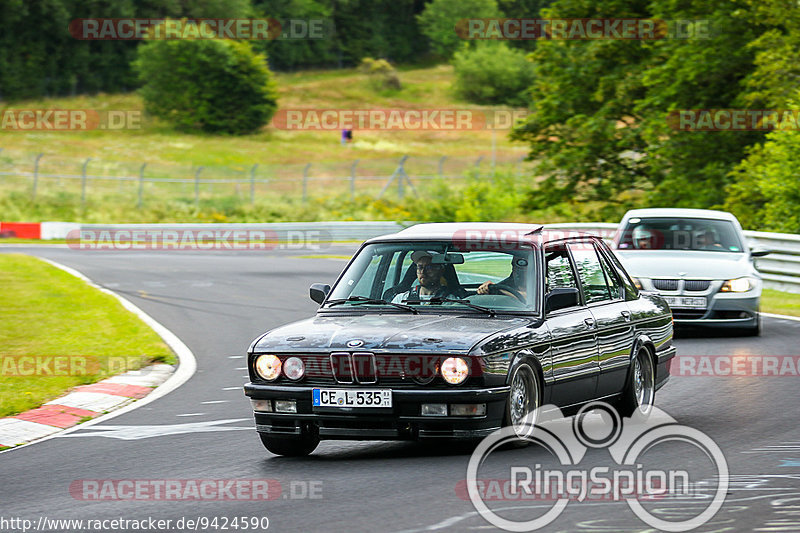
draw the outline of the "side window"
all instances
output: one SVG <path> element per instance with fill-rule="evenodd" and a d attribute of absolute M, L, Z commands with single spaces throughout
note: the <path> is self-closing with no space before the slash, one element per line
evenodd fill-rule
<path fill-rule="evenodd" d="M 569 248 L 575 261 L 579 278 L 583 287 L 584 297 L 587 304 L 598 302 L 611 299 L 611 295 L 606 280 L 603 270 L 593 245 L 587 242 L 569 244 Z"/>
<path fill-rule="evenodd" d="M 545 253 L 546 269 L 546 293 L 556 288 L 577 288 L 577 283 L 575 277 L 566 249 L 553 247 L 546 249 Z"/>
<path fill-rule="evenodd" d="M 597 255 L 599 256 L 604 275 L 605 275 L 607 283 L 610 289 L 612 299 L 624 299 L 625 292 L 615 270 L 612 268 L 604 254 L 599 250 L 597 250 Z"/>

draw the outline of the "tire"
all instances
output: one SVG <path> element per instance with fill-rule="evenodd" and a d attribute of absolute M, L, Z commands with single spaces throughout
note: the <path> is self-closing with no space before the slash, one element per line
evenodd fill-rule
<path fill-rule="evenodd" d="M 630 417 L 637 412 L 646 416 L 650 414 L 655 402 L 655 364 L 649 348 L 642 346 L 638 350 L 630 365 L 627 381 L 620 400 L 617 406 L 619 413 L 624 417 Z"/>
<path fill-rule="evenodd" d="M 537 409 L 541 407 L 542 389 L 537 373 L 526 363 L 522 363 L 515 370 L 509 382 L 510 388 L 505 411 L 504 425 L 513 427 L 518 438 L 523 441 L 532 435 L 535 427 Z"/>
<path fill-rule="evenodd" d="M 276 436 L 272 436 L 267 434 L 259 433 L 262 442 L 267 450 L 276 455 L 291 457 L 296 457 L 307 456 L 315 450 L 320 441 L 319 436 L 307 434 L 298 437 Z"/>

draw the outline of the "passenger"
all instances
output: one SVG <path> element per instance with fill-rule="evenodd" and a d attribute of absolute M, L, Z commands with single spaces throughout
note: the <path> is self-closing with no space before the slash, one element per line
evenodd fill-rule
<path fill-rule="evenodd" d="M 517 295 L 508 290 L 504 290 L 503 286 L 513 289 L 523 298 L 527 298 L 527 277 L 528 261 L 520 257 L 513 257 L 511 263 L 512 269 L 511 273 L 508 277 L 496 284 L 498 287 L 492 290 L 491 286 L 495 284 L 489 281 L 485 282 L 478 287 L 477 294 L 492 294 L 492 292 L 517 297 Z"/>
<path fill-rule="evenodd" d="M 435 297 L 447 298 L 451 296 L 451 291 L 447 286 L 442 283 L 443 279 L 444 263 L 433 263 L 433 258 L 441 255 L 441 254 L 418 250 L 412 253 L 411 258 L 416 265 L 418 284 L 413 287 L 408 291 L 395 296 L 392 301 L 396 303 L 402 303 L 407 300 L 428 300 Z"/>

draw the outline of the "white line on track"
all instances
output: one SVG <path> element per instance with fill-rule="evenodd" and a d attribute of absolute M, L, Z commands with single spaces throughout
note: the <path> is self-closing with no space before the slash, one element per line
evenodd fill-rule
<path fill-rule="evenodd" d="M 202 416 L 206 414 L 204 413 L 188 413 L 184 414 L 178 414 L 175 416 L 179 417 L 183 417 Z"/>
<path fill-rule="evenodd" d="M 214 404 L 229 403 L 229 400 L 214 400 L 212 401 L 204 401 L 200 403 L 202 404 Z"/>
<path fill-rule="evenodd" d="M 232 387 L 227 387 L 220 390 L 224 391 L 237 390 L 242 390 L 243 387 L 241 386 L 236 386 Z"/>

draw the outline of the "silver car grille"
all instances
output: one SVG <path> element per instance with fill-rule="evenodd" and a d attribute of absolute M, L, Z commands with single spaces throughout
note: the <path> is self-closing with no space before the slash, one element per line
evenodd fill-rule
<path fill-rule="evenodd" d="M 695 292 L 704 291 L 708 289 L 710 285 L 710 280 L 684 280 L 684 291 L 691 291 Z"/>
<path fill-rule="evenodd" d="M 674 291 L 678 290 L 679 280 L 675 279 L 653 279 L 653 283 L 654 287 L 658 290 L 669 291 Z"/>

